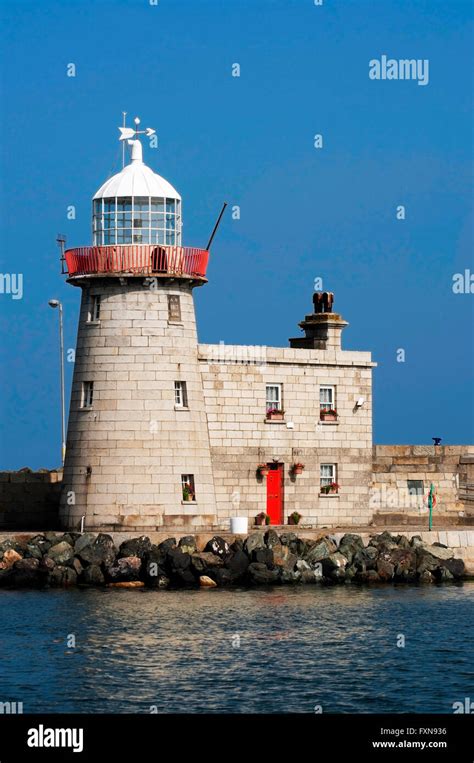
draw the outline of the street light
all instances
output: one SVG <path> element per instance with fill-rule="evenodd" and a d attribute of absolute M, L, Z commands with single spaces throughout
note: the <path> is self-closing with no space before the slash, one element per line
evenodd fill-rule
<path fill-rule="evenodd" d="M 63 312 L 62 303 L 56 299 L 51 299 L 48 303 L 51 308 L 59 308 L 59 328 L 60 350 L 60 374 L 61 396 L 61 422 L 62 444 L 62 464 L 64 464 L 66 446 L 65 437 L 65 403 L 64 380 L 64 351 L 63 328 Z"/>

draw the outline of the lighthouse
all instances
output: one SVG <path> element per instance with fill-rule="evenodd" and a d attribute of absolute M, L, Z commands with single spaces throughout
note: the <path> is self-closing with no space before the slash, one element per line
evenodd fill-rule
<path fill-rule="evenodd" d="M 140 131 L 138 118 L 134 128 L 119 128 L 131 158 L 121 171 L 103 183 L 92 199 L 92 244 L 65 251 L 68 283 L 81 289 L 81 299 L 60 512 L 63 527 L 73 529 L 146 531 L 164 526 L 191 526 L 214 522 L 215 495 L 205 403 L 198 359 L 198 343 L 192 290 L 205 284 L 209 252 L 182 244 L 182 198 L 173 186 L 144 163 L 140 135 L 154 133 L 150 128 Z"/>

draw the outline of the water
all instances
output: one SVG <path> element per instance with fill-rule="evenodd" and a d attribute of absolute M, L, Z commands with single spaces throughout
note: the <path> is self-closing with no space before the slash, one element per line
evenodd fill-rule
<path fill-rule="evenodd" d="M 474 581 L 458 585 L 412 587 L 404 586 L 281 587 L 246 590 L 149 591 L 100 589 L 32 591 L 0 591 L 0 701 L 23 701 L 25 713 L 66 712 L 98 713 L 149 712 L 152 705 L 160 712 L 313 712 L 317 704 L 326 712 L 452 712 L 452 703 L 474 695 L 472 678 L 474 617 Z M 70 633 L 76 637 L 76 648 L 68 649 L 65 641 Z M 405 635 L 406 648 L 396 647 L 399 634 Z"/>

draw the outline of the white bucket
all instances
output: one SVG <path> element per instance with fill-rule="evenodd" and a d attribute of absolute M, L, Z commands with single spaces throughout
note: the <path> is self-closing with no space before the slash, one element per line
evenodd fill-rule
<path fill-rule="evenodd" d="M 230 517 L 230 532 L 234 534 L 248 534 L 248 517 Z"/>

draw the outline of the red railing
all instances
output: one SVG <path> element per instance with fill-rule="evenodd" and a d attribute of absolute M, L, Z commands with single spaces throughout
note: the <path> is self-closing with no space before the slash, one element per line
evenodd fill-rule
<path fill-rule="evenodd" d="M 68 276 L 95 274 L 100 275 L 114 274 L 155 275 L 189 276 L 196 278 L 205 278 L 209 252 L 205 250 L 189 247 L 157 245 L 115 245 L 111 246 L 103 246 L 81 247 L 67 250 L 65 254 Z"/>

